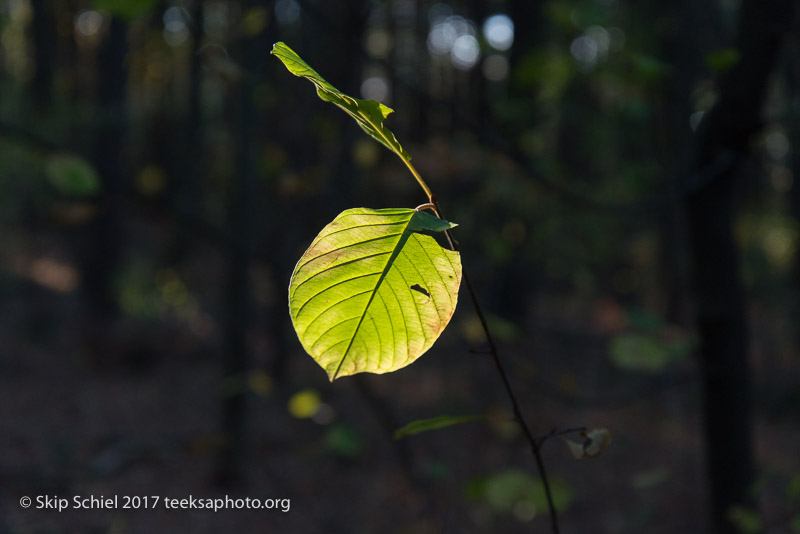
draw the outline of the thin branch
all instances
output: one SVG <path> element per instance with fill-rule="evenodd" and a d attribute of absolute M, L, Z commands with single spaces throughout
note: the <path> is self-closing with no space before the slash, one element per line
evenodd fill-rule
<path fill-rule="evenodd" d="M 466 271 L 462 265 L 462 276 L 488 343 L 490 353 L 500 376 L 512 406 L 514 415 L 521 427 L 530 445 L 543 485 L 548 505 L 551 521 L 552 534 L 559 534 L 558 517 L 540 448 L 546 439 L 537 439 L 531 430 L 524 415 L 499 354 L 484 313 Z M 434 207 L 434 212 L 441 220 L 445 218 L 437 200 L 430 188 L 408 159 L 398 154 L 411 172 L 428 197 L 429 201 Z M 459 251 L 458 243 L 453 236 L 451 230 L 446 230 L 445 235 L 452 251 Z"/>
<path fill-rule="evenodd" d="M 538 437 L 537 440 L 540 446 L 546 441 L 551 438 L 563 436 L 569 434 L 582 432 L 586 432 L 587 427 L 584 426 L 580 427 L 576 427 L 564 429 L 560 430 L 556 428 L 551 429 L 551 431 L 545 434 Z"/>
<path fill-rule="evenodd" d="M 501 377 L 515 415 L 531 447 L 544 488 L 550 514 L 552 531 L 555 534 L 559 534 L 558 518 L 552 495 L 541 452 L 541 446 L 544 441 L 538 441 L 533 434 L 526 420 L 504 367 L 491 334 L 489 327 L 475 292 L 465 270 L 463 276 L 467 289 L 488 342 L 492 358 Z M 457 250 L 454 240 L 448 234 L 448 239 L 453 250 Z"/>

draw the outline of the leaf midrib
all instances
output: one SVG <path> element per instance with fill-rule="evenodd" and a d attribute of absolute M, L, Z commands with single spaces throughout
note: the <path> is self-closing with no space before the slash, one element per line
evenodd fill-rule
<path fill-rule="evenodd" d="M 373 129 L 377 132 L 383 141 L 386 146 L 405 161 L 408 159 L 405 155 L 398 151 L 394 144 L 400 144 L 393 135 L 394 143 L 384 134 L 382 130 L 386 128 L 383 126 L 382 121 L 377 125 L 370 121 L 368 117 L 359 110 L 359 115 L 363 116 L 367 123 L 371 125 Z M 383 120 L 385 120 L 385 116 Z"/>
<path fill-rule="evenodd" d="M 394 261 L 408 239 L 410 234 L 409 227 L 414 214 L 409 218 L 405 228 L 396 243 L 373 289 L 350 339 L 348 344 L 343 352 L 335 371 L 331 377 L 331 381 L 335 380 L 341 370 L 343 364 L 347 357 L 364 319 L 375 297 Z"/>

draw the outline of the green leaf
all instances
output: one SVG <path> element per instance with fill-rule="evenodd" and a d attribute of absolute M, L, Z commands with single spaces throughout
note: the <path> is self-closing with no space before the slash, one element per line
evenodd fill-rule
<path fill-rule="evenodd" d="M 413 421 L 405 426 L 395 431 L 394 435 L 394 439 L 399 439 L 405 436 L 413 435 L 428 431 L 477 420 L 485 420 L 486 416 L 441 416 L 433 418 Z"/>
<path fill-rule="evenodd" d="M 609 349 L 612 362 L 620 368 L 628 370 L 651 374 L 655 374 L 661 371 L 672 361 L 672 357 L 667 347 L 655 337 L 649 335 L 636 333 L 625 333 L 617 336 L 611 341 Z"/>
<path fill-rule="evenodd" d="M 667 326 L 664 319 L 659 315 L 648 310 L 641 308 L 634 307 L 625 311 L 629 325 L 635 329 L 650 333 L 657 333 Z"/>
<path fill-rule="evenodd" d="M 363 440 L 359 435 L 356 430 L 348 426 L 340 424 L 333 424 L 330 428 L 326 435 L 325 442 L 326 449 L 334 455 L 346 458 L 354 458 L 360 455 L 364 448 Z"/>
<path fill-rule="evenodd" d="M 447 325 L 455 309 L 462 272 L 459 253 L 442 248 L 431 236 L 418 233 L 424 231 L 442 232 L 456 225 L 423 212 L 411 209 L 380 209 L 357 208 L 344 211 L 322 230 L 299 261 L 292 275 L 289 288 L 290 313 L 297 334 L 304 348 L 327 373 L 331 381 L 339 377 L 363 372 L 388 373 L 408 365 L 428 350 Z"/>
<path fill-rule="evenodd" d="M 630 483 L 633 488 L 640 490 L 654 488 L 664 483 L 670 476 L 670 471 L 665 467 L 658 467 L 653 469 L 634 473 L 630 478 Z"/>
<path fill-rule="evenodd" d="M 788 484 L 786 492 L 787 497 L 792 501 L 800 500 L 800 475 L 795 475 Z"/>
<path fill-rule="evenodd" d="M 316 86 L 318 96 L 323 100 L 335 104 L 353 117 L 362 129 L 367 133 L 406 161 L 410 161 L 411 157 L 401 146 L 392 132 L 383 126 L 383 122 L 394 110 L 374 100 L 363 100 L 352 97 L 341 92 L 325 80 L 289 47 L 284 42 L 278 42 L 273 45 L 271 53 L 280 59 L 289 71 L 296 76 L 306 78 Z"/>
<path fill-rule="evenodd" d="M 732 506 L 727 512 L 727 518 L 734 526 L 737 530 L 743 534 L 755 534 L 762 531 L 763 525 L 758 511 L 753 508 L 745 506 Z"/>
<path fill-rule="evenodd" d="M 530 520 L 539 510 L 544 511 L 548 510 L 547 499 L 543 484 L 540 479 L 536 478 L 521 470 L 508 470 L 494 474 L 483 479 L 474 480 L 465 488 L 467 496 L 471 500 L 485 503 L 496 514 L 513 514 L 522 520 Z M 569 507 L 573 499 L 573 491 L 565 484 L 558 480 L 550 480 L 550 488 L 556 509 L 562 511 Z"/>
<path fill-rule="evenodd" d="M 100 189 L 100 180 L 97 173 L 92 165 L 84 159 L 71 153 L 58 153 L 50 157 L 45 165 L 45 173 L 50 184 L 62 194 L 74 197 L 85 197 L 92 196 L 98 193 Z"/>
<path fill-rule="evenodd" d="M 673 67 L 655 57 L 642 54 L 631 54 L 630 57 L 634 72 L 643 82 L 658 82 L 673 71 Z"/>

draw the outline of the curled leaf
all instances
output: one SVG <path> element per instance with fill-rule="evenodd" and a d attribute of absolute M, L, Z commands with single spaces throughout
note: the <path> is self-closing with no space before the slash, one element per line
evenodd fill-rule
<path fill-rule="evenodd" d="M 600 455 L 611 442 L 611 438 L 610 431 L 605 428 L 597 428 L 587 432 L 581 432 L 579 435 L 582 441 L 578 442 L 566 438 L 562 438 L 573 456 L 577 461 L 585 457 L 592 458 Z"/>

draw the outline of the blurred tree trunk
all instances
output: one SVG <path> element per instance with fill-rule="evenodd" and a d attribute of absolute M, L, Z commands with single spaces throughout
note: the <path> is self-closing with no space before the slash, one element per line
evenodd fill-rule
<path fill-rule="evenodd" d="M 533 54 L 539 50 L 544 51 L 548 38 L 544 0 L 510 0 L 508 3 L 509 15 L 514 25 L 514 38 L 512 46 L 509 52 L 509 97 L 514 100 L 519 108 L 519 119 L 505 132 L 507 137 L 515 143 L 519 143 L 523 133 L 529 129 L 536 128 L 541 119 L 550 110 L 543 110 L 537 100 L 538 87 L 532 87 L 520 84 L 519 80 L 525 77 L 516 73 L 523 73 L 530 68 L 529 62 Z"/>
<path fill-rule="evenodd" d="M 191 53 L 185 55 L 188 66 L 188 77 L 172 75 L 159 92 L 157 109 L 150 115 L 147 131 L 149 161 L 165 172 L 167 177 L 164 197 L 158 199 L 169 212 L 177 216 L 178 226 L 171 241 L 166 260 L 168 264 L 176 263 L 186 256 L 186 252 L 197 232 L 196 221 L 203 218 L 198 212 L 202 201 L 199 192 L 203 180 L 205 165 L 205 157 L 202 115 L 200 103 L 202 94 L 203 60 L 202 50 L 204 33 L 203 28 L 204 0 L 189 0 L 186 4 L 184 15 L 191 39 Z M 161 14 L 172 4 L 161 1 L 153 11 Z M 171 57 L 172 61 L 179 62 L 184 58 L 182 53 Z M 183 73 L 183 64 L 178 69 Z"/>
<path fill-rule="evenodd" d="M 55 7 L 52 0 L 41 0 L 31 4 L 33 9 L 32 28 L 34 47 L 34 56 L 35 68 L 32 83 L 33 100 L 40 112 L 44 106 L 50 105 L 52 97 L 54 63 L 56 52 L 58 35 L 56 30 L 55 15 Z"/>
<path fill-rule="evenodd" d="M 501 135 L 503 139 L 502 144 L 507 146 L 514 159 L 521 162 L 530 160 L 530 154 L 522 148 L 522 140 L 528 132 L 538 129 L 541 124 L 541 117 L 546 113 L 538 99 L 539 87 L 518 84 L 514 74 L 526 70 L 525 63 L 537 49 L 544 51 L 547 39 L 543 0 L 509 0 L 502 9 L 481 12 L 483 16 L 499 12 L 506 12 L 514 24 L 514 37 L 512 46 L 508 52 L 509 66 L 508 92 L 507 98 L 517 111 L 515 120 L 503 120 Z M 512 248 L 511 255 L 504 265 L 501 275 L 494 274 L 485 278 L 484 285 L 492 290 L 485 292 L 491 299 L 486 306 L 507 317 L 523 318 L 532 307 L 541 289 L 541 266 L 530 258 L 525 241 Z M 498 207 L 484 215 L 490 220 L 498 220 L 502 224 L 516 224 L 503 215 L 503 208 Z M 492 130 L 481 125 L 480 131 L 484 143 L 498 143 L 487 135 Z"/>
<path fill-rule="evenodd" d="M 788 62 L 786 68 L 786 77 L 790 109 L 788 131 L 789 138 L 792 148 L 791 153 L 790 168 L 793 178 L 789 191 L 790 212 L 800 228 L 800 39 L 794 36 Z M 790 285 L 793 289 L 794 304 L 790 310 L 797 325 L 800 314 L 800 248 L 795 252 L 794 271 L 791 276 Z M 800 337 L 800 330 L 796 333 Z"/>
<path fill-rule="evenodd" d="M 118 312 L 113 293 L 113 279 L 119 259 L 122 241 L 121 202 L 124 184 L 122 159 L 124 144 L 126 70 L 125 61 L 127 50 L 127 41 L 125 24 L 112 17 L 107 33 L 99 49 L 97 62 L 98 76 L 97 96 L 98 126 L 95 131 L 93 160 L 101 180 L 101 191 L 98 201 L 96 217 L 89 226 L 89 242 L 85 249 L 82 264 L 82 282 L 92 315 L 96 320 L 106 322 Z M 93 327 L 96 333 L 102 335 L 105 331 L 101 324 Z"/>
<path fill-rule="evenodd" d="M 254 245 L 259 241 L 262 224 L 256 217 L 256 204 L 261 205 L 267 199 L 259 198 L 254 149 L 257 141 L 257 111 L 254 105 L 254 91 L 262 77 L 265 54 L 269 49 L 264 28 L 246 31 L 239 44 L 239 57 L 241 69 L 235 118 L 238 127 L 236 164 L 228 209 L 228 224 L 232 238 L 230 244 L 227 280 L 224 358 L 223 362 L 226 388 L 222 409 L 222 423 L 225 441 L 218 458 L 216 481 L 219 485 L 228 486 L 241 482 L 245 458 L 247 378 L 250 367 L 250 351 L 247 339 L 252 320 L 251 307 L 250 266 L 254 256 Z M 262 6 L 248 0 L 241 1 L 242 13 L 246 16 L 249 9 L 264 8 L 271 11 L 272 3 Z"/>
<path fill-rule="evenodd" d="M 543 20 L 545 20 L 543 10 L 545 4 L 544 0 L 509 0 L 509 14 L 515 27 L 514 40 L 510 53 L 510 72 L 515 72 L 520 69 L 527 54 L 545 41 Z"/>
<path fill-rule="evenodd" d="M 189 77 L 186 94 L 186 107 L 182 114 L 174 118 L 174 127 L 167 132 L 173 132 L 172 142 L 169 146 L 174 146 L 170 164 L 170 171 L 173 212 L 179 214 L 179 224 L 171 245 L 169 263 L 174 263 L 185 257 L 186 250 L 196 230 L 188 221 L 194 221 L 202 218 L 200 211 L 202 205 L 199 192 L 203 182 L 204 172 L 204 139 L 200 105 L 202 77 L 202 61 L 204 0 L 193 0 L 188 11 L 189 25 L 193 50 L 189 57 Z"/>
<path fill-rule="evenodd" d="M 466 92 L 462 97 L 464 101 L 461 105 L 465 108 L 473 110 L 474 116 L 479 133 L 487 130 L 489 126 L 489 111 L 488 107 L 489 95 L 487 90 L 488 86 L 486 82 L 486 78 L 483 73 L 481 57 L 474 66 L 467 74 L 468 78 L 468 82 L 465 86 L 460 88 Z M 469 0 L 469 18 L 474 21 L 479 31 L 483 22 L 487 18 L 486 9 L 486 4 L 481 0 Z M 455 113 L 457 117 L 457 109 Z"/>
<path fill-rule="evenodd" d="M 751 412 L 751 373 L 747 360 L 748 341 L 745 299 L 739 272 L 739 259 L 733 235 L 736 179 L 741 176 L 740 163 L 747 152 L 750 138 L 761 126 L 760 113 L 769 79 L 792 19 L 794 4 L 792 0 L 743 0 L 740 9 L 737 48 L 740 55 L 738 62 L 720 82 L 718 102 L 700 125 L 690 187 L 694 192 L 686 199 L 697 302 L 697 325 L 704 390 L 704 419 L 706 438 L 706 454 L 710 476 L 714 529 L 717 534 L 732 534 L 739 531 L 728 518 L 734 506 L 754 506 L 754 466 Z"/>
<path fill-rule="evenodd" d="M 660 151 L 660 158 L 667 171 L 665 177 L 670 195 L 666 200 L 666 208 L 659 217 L 660 255 L 660 270 L 663 282 L 667 322 L 687 327 L 690 323 L 688 304 L 690 291 L 690 283 L 686 265 L 687 253 L 685 244 L 687 239 L 683 206 L 678 201 L 682 174 L 690 164 L 692 141 L 690 118 L 693 111 L 691 97 L 697 83 L 705 73 L 705 67 L 701 58 L 711 45 L 703 40 L 702 36 L 708 37 L 708 29 L 718 26 L 718 7 L 711 1 L 678 0 L 661 4 L 649 5 L 649 9 L 658 10 L 657 29 L 661 38 L 661 52 L 663 60 L 672 66 L 672 75 L 667 77 L 660 88 L 658 112 L 659 118 L 656 135 Z"/>
<path fill-rule="evenodd" d="M 328 40 L 332 42 L 341 41 L 344 47 L 329 50 L 329 61 L 323 64 L 326 72 L 340 80 L 348 89 L 343 89 L 345 93 L 360 97 L 360 89 L 363 78 L 363 53 L 362 42 L 369 13 L 369 5 L 363 0 L 354 0 L 344 3 L 323 3 L 325 13 L 329 22 L 323 31 L 328 34 Z M 362 138 L 364 132 L 359 128 L 353 128 L 352 120 L 344 114 L 336 114 L 335 116 L 344 129 L 335 158 L 331 163 L 334 170 L 326 188 L 324 200 L 328 205 L 346 202 L 353 198 L 354 180 L 356 173 L 352 156 L 352 146 L 355 141 Z"/>

